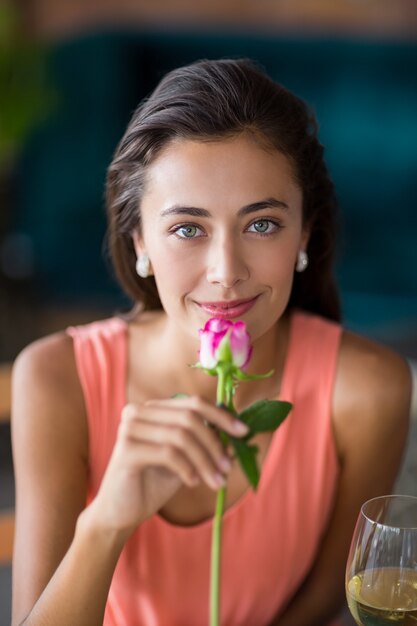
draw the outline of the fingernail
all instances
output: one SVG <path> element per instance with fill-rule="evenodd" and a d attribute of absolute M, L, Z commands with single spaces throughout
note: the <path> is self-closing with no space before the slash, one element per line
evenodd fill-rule
<path fill-rule="evenodd" d="M 233 423 L 233 429 L 236 434 L 240 435 L 244 435 L 248 433 L 249 432 L 249 428 L 246 424 L 239 420 L 235 420 Z"/>
<path fill-rule="evenodd" d="M 225 472 L 229 472 L 232 466 L 230 459 L 228 458 L 230 457 L 225 456 L 223 456 L 219 461 L 219 465 L 221 470 Z"/>
<path fill-rule="evenodd" d="M 215 473 L 213 476 L 214 481 L 216 485 L 216 486 L 221 487 L 225 486 L 226 482 L 224 477 L 219 473 Z"/>

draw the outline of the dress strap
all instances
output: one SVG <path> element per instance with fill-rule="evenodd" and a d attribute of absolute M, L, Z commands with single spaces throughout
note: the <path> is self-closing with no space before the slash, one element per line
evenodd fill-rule
<path fill-rule="evenodd" d="M 67 328 L 67 332 L 73 339 L 75 361 L 84 396 L 88 421 L 89 445 L 90 490 L 92 497 L 96 493 L 107 465 L 114 445 L 121 412 L 126 400 L 127 338 L 127 324 L 121 319 L 116 317 L 85 325 Z"/>
<path fill-rule="evenodd" d="M 305 312 L 295 311 L 293 315 L 290 330 L 289 346 L 281 396 L 285 399 L 290 397 L 304 398 L 312 394 L 321 404 L 325 415 L 329 410 L 328 402 L 332 401 L 333 391 L 342 331 L 342 327 L 337 323 Z"/>

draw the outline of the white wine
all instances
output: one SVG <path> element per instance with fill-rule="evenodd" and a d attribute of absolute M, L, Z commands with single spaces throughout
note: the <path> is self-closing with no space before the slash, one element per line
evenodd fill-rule
<path fill-rule="evenodd" d="M 352 577 L 346 586 L 347 601 L 352 615 L 359 626 L 417 626 L 417 570 L 393 568 L 377 568 L 365 570 Z"/>

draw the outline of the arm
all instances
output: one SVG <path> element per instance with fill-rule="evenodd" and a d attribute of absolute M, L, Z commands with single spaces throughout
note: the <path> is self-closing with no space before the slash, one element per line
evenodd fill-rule
<path fill-rule="evenodd" d="M 63 335 L 57 335 L 32 345 L 19 356 L 14 367 L 13 386 L 12 430 L 17 500 L 16 504 L 17 516 L 13 569 L 13 624 L 28 623 L 66 623 L 65 617 L 68 610 L 73 616 L 73 623 L 86 623 L 73 614 L 75 606 L 79 612 L 85 610 L 89 625 L 101 623 L 105 600 L 117 554 L 114 545 L 104 542 L 102 550 L 97 542 L 89 541 L 94 528 L 77 522 L 86 501 L 87 469 L 87 428 L 83 398 L 75 367 L 71 340 Z M 45 588 L 44 602 L 54 595 L 50 608 L 43 614 L 41 602 L 29 619 L 25 619 Z M 84 568 L 85 560 L 78 560 L 86 551 L 88 543 L 91 548 L 91 565 Z M 71 589 L 72 593 L 58 599 L 59 589 Z M 91 567 L 95 569 L 94 576 L 89 579 Z M 86 603 L 86 591 L 90 599 Z M 94 590 L 90 586 L 94 579 Z"/>
<path fill-rule="evenodd" d="M 35 343 L 22 353 L 15 364 L 13 382 L 12 432 L 17 494 L 17 517 L 13 575 L 13 625 L 40 626 L 97 626 L 102 623 L 108 591 L 119 555 L 128 537 L 141 522 L 161 508 L 183 484 L 191 487 L 202 481 L 215 491 L 219 486 L 214 476 L 220 472 L 224 451 L 218 436 L 203 424 L 203 418 L 238 437 L 233 415 L 195 397 L 147 402 L 141 405 L 127 405 L 123 410 L 114 449 L 98 493 L 86 509 L 88 441 L 85 407 L 75 365 L 71 339 L 64 335 L 57 335 Z"/>
<path fill-rule="evenodd" d="M 277 618 L 271 626 L 322 626 L 335 617 L 340 610 L 345 598 L 344 577 L 348 552 L 356 520 L 361 506 L 367 499 L 391 492 L 399 468 L 408 432 L 409 415 L 411 396 L 411 381 L 409 368 L 402 358 L 387 349 L 345 332 L 342 342 L 333 400 L 333 416 L 334 434 L 340 462 L 340 475 L 334 509 L 315 562 L 305 581 L 282 615 Z"/>

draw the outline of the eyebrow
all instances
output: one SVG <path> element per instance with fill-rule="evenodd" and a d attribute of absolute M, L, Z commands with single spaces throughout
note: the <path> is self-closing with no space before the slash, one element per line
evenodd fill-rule
<path fill-rule="evenodd" d="M 289 206 L 284 202 L 272 197 L 257 202 L 251 203 L 242 207 L 238 210 L 238 217 L 242 217 L 261 210 L 269 208 L 275 208 L 288 210 Z M 208 210 L 201 208 L 190 206 L 175 205 L 163 210 L 161 213 L 161 217 L 166 217 L 172 215 L 189 215 L 195 217 L 203 217 L 210 218 L 211 214 Z"/>

